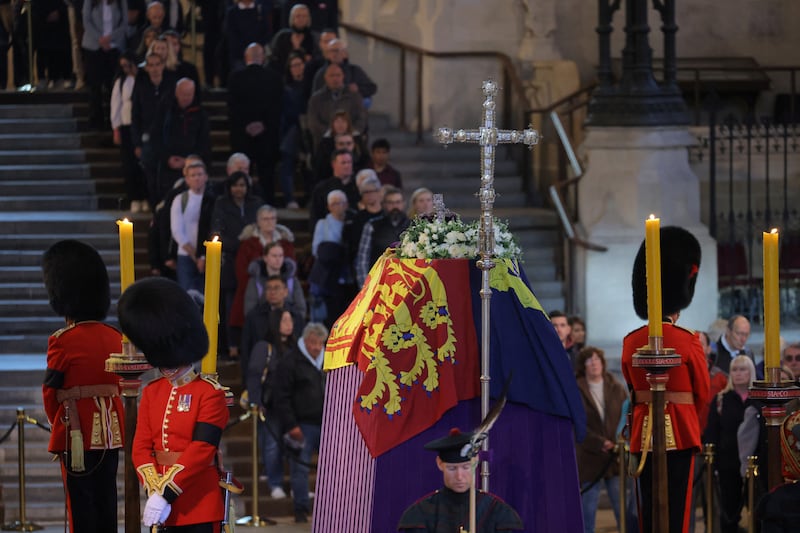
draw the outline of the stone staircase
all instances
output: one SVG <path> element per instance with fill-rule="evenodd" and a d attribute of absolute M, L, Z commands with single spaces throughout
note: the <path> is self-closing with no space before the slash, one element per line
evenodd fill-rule
<path fill-rule="evenodd" d="M 118 159 L 118 149 L 112 145 L 110 132 L 87 132 L 87 107 L 84 93 L 53 92 L 28 94 L 0 93 L 0 370 L 0 437 L 16 418 L 16 407 L 23 407 L 28 415 L 45 423 L 40 394 L 48 335 L 63 325 L 63 319 L 52 315 L 41 280 L 40 259 L 44 249 L 62 238 L 79 238 L 97 247 L 109 267 L 113 295 L 119 294 L 118 245 L 115 220 L 128 215 L 135 223 L 135 256 L 138 278 L 147 274 L 146 230 L 148 215 L 129 216 Z M 406 191 L 422 186 L 444 193 L 447 205 L 467 220 L 478 216 L 477 202 L 473 196 L 479 185 L 479 158 L 477 146 L 452 146 L 445 150 L 429 136 L 417 147 L 414 134 L 394 130 L 385 117 L 375 116 L 371 118 L 371 138 L 387 137 L 392 144 L 392 162 L 403 174 Z M 500 149 L 497 162 L 497 217 L 508 219 L 525 252 L 525 268 L 544 309 L 563 308 L 562 284 L 557 279 L 557 220 L 550 211 L 525 207 L 515 163 L 505 158 L 505 150 Z M 48 433 L 30 424 L 26 427 L 27 519 L 42 523 L 57 523 L 63 521 L 63 494 L 59 469 L 46 452 Z M 252 513 L 252 493 L 250 421 L 227 430 L 223 439 L 226 465 L 249 489 L 236 500 L 238 517 Z M 213 149 L 212 181 L 221 179 L 229 150 L 224 92 L 205 93 L 203 101 L 211 116 Z M 6 521 L 18 519 L 17 429 L 0 446 L 0 477 Z M 306 210 L 279 210 L 279 219 L 295 231 L 299 253 L 310 244 Z M 290 500 L 274 501 L 267 498 L 267 486 L 260 482 L 259 515 L 276 517 L 292 515 Z M 239 394 L 238 364 L 220 365 L 220 380 Z M 231 412 L 231 421 L 243 413 L 237 405 Z M 109 321 L 114 322 L 116 299 L 114 295 Z M 120 497 L 123 471 L 120 467 Z"/>

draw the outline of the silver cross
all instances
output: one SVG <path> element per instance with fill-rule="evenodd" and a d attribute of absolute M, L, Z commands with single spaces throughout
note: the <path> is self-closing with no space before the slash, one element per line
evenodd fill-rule
<path fill-rule="evenodd" d="M 485 97 L 483 104 L 483 123 L 478 130 L 467 130 L 461 129 L 454 131 L 448 127 L 439 128 L 437 136 L 438 141 L 446 146 L 454 142 L 463 143 L 479 143 L 482 147 L 481 170 L 481 188 L 478 194 L 481 204 L 481 219 L 479 241 L 479 251 L 484 260 L 489 260 L 493 254 L 494 248 L 494 234 L 492 220 L 492 215 L 495 192 L 493 187 L 496 146 L 500 144 L 517 144 L 522 143 L 530 147 L 537 144 L 539 140 L 539 134 L 536 130 L 529 128 L 522 131 L 514 130 L 498 130 L 495 125 L 495 111 L 496 105 L 495 98 L 498 91 L 498 85 L 493 80 L 487 80 L 482 83 L 482 90 Z"/>

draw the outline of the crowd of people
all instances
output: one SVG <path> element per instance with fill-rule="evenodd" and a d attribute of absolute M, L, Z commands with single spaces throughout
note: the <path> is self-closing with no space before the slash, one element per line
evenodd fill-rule
<path fill-rule="evenodd" d="M 761 475 L 757 477 L 755 500 L 757 504 L 769 491 L 766 478 L 768 454 L 765 438 L 765 423 L 761 414 L 761 403 L 750 398 L 749 389 L 754 381 L 764 379 L 764 361 L 757 363 L 754 353 L 747 343 L 750 335 L 750 321 L 742 315 L 735 315 L 727 319 L 717 320 L 705 330 L 694 333 L 702 350 L 709 381 L 709 401 L 692 409 L 696 410 L 702 444 L 714 444 L 714 522 L 722 533 L 738 533 L 744 529 L 740 525 L 747 500 L 746 483 L 748 456 L 757 456 Z M 551 321 L 574 368 L 577 382 L 587 415 L 587 437 L 576 448 L 581 487 L 585 532 L 594 532 L 600 492 L 604 487 L 618 525 L 620 512 L 626 513 L 628 531 L 638 531 L 637 495 L 633 489 L 627 493 L 626 509 L 620 511 L 619 476 L 630 473 L 618 471 L 617 442 L 628 424 L 627 416 L 631 408 L 629 388 L 608 369 L 604 350 L 587 343 L 585 322 L 578 316 L 567 316 L 559 310 L 549 312 Z M 702 456 L 698 455 L 694 458 L 688 531 L 695 531 L 695 511 L 699 505 L 705 517 L 706 507 Z M 800 382 L 800 342 L 781 342 L 781 369 L 783 379 Z M 787 416 L 799 410 L 798 402 L 794 401 L 787 406 Z"/>
<path fill-rule="evenodd" d="M 63 78 L 86 85 L 90 93 L 90 128 L 111 130 L 118 147 L 131 213 L 152 217 L 147 239 L 150 270 L 155 279 L 170 278 L 200 306 L 204 300 L 205 241 L 217 234 L 223 243 L 220 289 L 219 356 L 239 361 L 244 408 L 254 405 L 266 416 L 259 423 L 259 447 L 271 498 L 285 498 L 291 488 L 297 522 L 304 522 L 309 514 L 308 465 L 319 444 L 324 384 L 322 355 L 330 326 L 349 304 L 374 262 L 408 225 L 411 217 L 433 211 L 433 195 L 429 189 L 414 190 L 408 210 L 401 173 L 390 164 L 391 145 L 387 139 L 368 139 L 368 110 L 378 89 L 365 71 L 349 61 L 345 42 L 339 38 L 334 19 L 327 16 L 336 4 L 256 1 L 199 2 L 205 38 L 203 74 L 185 58 L 180 45 L 187 25 L 180 1 L 85 0 L 65 7 L 63 35 L 81 33 L 81 49 L 74 57 L 72 73 L 45 66 L 38 74 L 41 89 L 61 84 Z M 203 85 L 227 86 L 231 152 L 222 181 L 212 174 L 210 121 L 202 103 Z M 302 249 L 291 229 L 279 221 L 277 207 L 298 208 L 304 197 L 309 211 L 310 250 Z M 175 503 L 161 492 L 149 510 L 153 524 Z M 283 472 L 288 457 L 291 483 L 284 485 Z M 305 195 L 295 193 L 294 183 L 302 183 Z"/>

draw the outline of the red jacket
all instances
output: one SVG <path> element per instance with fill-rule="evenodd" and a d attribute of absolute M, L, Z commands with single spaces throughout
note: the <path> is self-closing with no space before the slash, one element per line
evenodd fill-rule
<path fill-rule="evenodd" d="M 224 509 L 218 470 L 214 462 L 222 432 L 227 423 L 229 414 L 223 390 L 215 381 L 202 378 L 190 370 L 188 374 L 173 381 L 163 378 L 157 379 L 144 388 L 139 409 L 137 427 L 133 442 L 132 459 L 140 479 L 148 495 L 161 494 L 173 506 L 166 523 L 167 527 L 222 521 Z"/>
<path fill-rule="evenodd" d="M 119 353 L 121 349 L 121 334 L 113 327 L 101 322 L 86 321 L 58 330 L 48 338 L 47 369 L 42 388 L 44 408 L 52 428 L 48 450 L 54 454 L 71 449 L 69 429 L 65 423 L 65 406 L 63 402 L 59 402 L 57 396 L 71 390 L 80 397 L 75 399 L 77 414 L 83 439 L 84 450 L 121 448 L 123 444 L 124 412 L 119 393 L 119 376 L 105 371 L 105 362 L 111 353 Z M 86 396 L 75 387 L 103 385 L 113 393 L 100 396 Z M 69 413 L 74 422 L 74 414 Z"/>
<path fill-rule="evenodd" d="M 699 414 L 710 401 L 710 381 L 706 360 L 697 333 L 665 321 L 663 325 L 664 346 L 675 349 L 676 353 L 682 356 L 682 364 L 669 370 L 669 379 L 666 385 L 667 392 L 690 392 L 694 400 L 694 404 L 666 402 L 665 413 L 670 416 L 675 440 L 675 450 L 693 449 L 698 452 L 701 447 Z M 644 326 L 626 335 L 624 340 L 621 363 L 625 380 L 634 391 L 649 391 L 650 387 L 646 379 L 646 370 L 632 367 L 632 358 L 638 348 L 648 344 L 648 327 Z M 637 401 L 635 392 L 632 395 L 635 402 L 630 446 L 632 452 L 642 452 L 642 430 L 644 419 L 648 414 L 649 404 Z"/>

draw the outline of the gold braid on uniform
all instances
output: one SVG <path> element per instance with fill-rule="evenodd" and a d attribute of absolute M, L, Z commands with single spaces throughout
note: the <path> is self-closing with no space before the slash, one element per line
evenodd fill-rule
<path fill-rule="evenodd" d="M 171 465 L 164 475 L 158 474 L 153 463 L 148 463 L 137 467 L 137 470 L 143 478 L 143 482 L 148 496 L 154 494 L 158 494 L 164 496 L 166 488 L 168 488 L 177 495 L 181 495 L 182 491 L 173 480 L 175 476 L 184 469 L 183 465 L 177 464 Z"/>
<path fill-rule="evenodd" d="M 642 448 L 642 456 L 637 469 L 632 475 L 635 479 L 640 477 L 644 468 L 652 441 L 652 433 L 653 425 L 646 420 L 642 423 L 645 427 L 645 434 L 643 435 Z M 653 405 L 651 401 L 648 405 L 649 409 L 648 420 L 653 421 Z"/>

